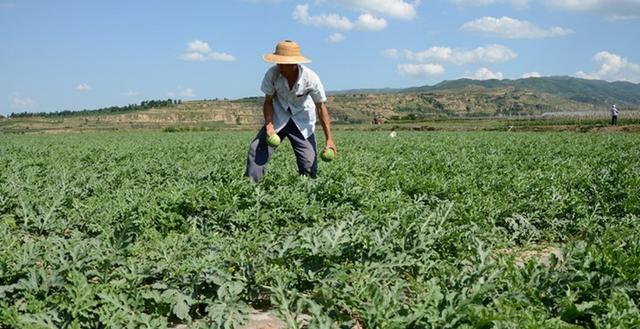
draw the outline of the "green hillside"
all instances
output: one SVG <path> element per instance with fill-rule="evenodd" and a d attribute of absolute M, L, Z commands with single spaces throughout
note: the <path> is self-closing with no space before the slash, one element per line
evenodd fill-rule
<path fill-rule="evenodd" d="M 525 90 L 545 93 L 573 101 L 600 106 L 604 105 L 619 104 L 625 106 L 640 106 L 640 84 L 623 81 L 609 82 L 601 80 L 591 80 L 565 76 L 546 77 L 521 79 L 512 80 L 508 79 L 500 80 L 479 80 L 467 79 L 447 80 L 432 86 L 422 86 L 399 89 L 386 88 L 380 89 L 355 89 L 329 92 L 333 95 L 358 94 L 420 93 L 446 91 L 451 92 L 480 87 L 487 89 L 513 88 L 519 90 Z"/>
<path fill-rule="evenodd" d="M 491 89 L 509 87 L 547 93 L 578 102 L 596 105 L 610 104 L 617 103 L 623 105 L 640 105 L 640 84 L 619 81 L 617 82 L 610 82 L 599 80 L 590 80 L 564 76 L 554 77 L 532 78 L 513 80 L 481 80 L 461 79 L 449 81 L 444 81 L 436 85 L 404 89 L 402 92 L 428 92 L 446 90 L 458 90 L 466 88 L 470 86 L 478 86 Z"/>

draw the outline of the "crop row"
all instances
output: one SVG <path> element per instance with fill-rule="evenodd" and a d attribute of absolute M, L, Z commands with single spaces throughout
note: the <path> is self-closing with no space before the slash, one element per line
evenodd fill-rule
<path fill-rule="evenodd" d="M 298 176 L 291 148 L 286 142 L 277 151 L 262 182 L 255 185 L 242 176 L 250 133 L 141 133 L 7 136 L 0 146 L 0 245 L 0 328 L 158 328 L 184 322 L 195 328 L 233 328 L 244 322 L 251 307 L 269 307 L 294 328 L 352 327 L 356 321 L 367 328 L 631 328 L 640 327 L 640 136 L 619 134 L 399 133 L 396 139 L 385 133 L 337 132 L 339 159 L 321 164 L 317 180 Z M 561 249 L 562 258 L 551 257 L 550 264 L 542 264 L 534 257 L 522 259 L 522 253 L 548 246 Z M 298 320 L 303 313 L 311 315 L 311 321 L 303 325 Z"/>

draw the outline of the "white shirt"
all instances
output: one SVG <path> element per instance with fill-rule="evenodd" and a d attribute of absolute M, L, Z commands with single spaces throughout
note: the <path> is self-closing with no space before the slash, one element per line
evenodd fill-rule
<path fill-rule="evenodd" d="M 276 132 L 280 131 L 287 123 L 291 118 L 296 125 L 305 139 L 312 135 L 315 129 L 316 117 L 316 103 L 326 102 L 327 99 L 324 88 L 317 74 L 306 66 L 298 63 L 298 80 L 291 89 L 287 80 L 279 71 L 277 65 L 270 68 L 266 73 L 262 82 L 261 91 L 265 94 L 273 97 L 274 118 L 273 123 Z"/>
<path fill-rule="evenodd" d="M 619 110 L 615 107 L 611 107 L 610 109 L 612 116 L 618 116 L 619 114 Z"/>

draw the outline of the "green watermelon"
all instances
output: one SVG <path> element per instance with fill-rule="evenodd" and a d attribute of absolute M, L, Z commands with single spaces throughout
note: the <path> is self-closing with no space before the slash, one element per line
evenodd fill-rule
<path fill-rule="evenodd" d="M 335 157 L 336 155 L 333 149 L 329 148 L 327 148 L 322 152 L 321 157 L 322 160 L 328 162 L 332 161 Z"/>
<path fill-rule="evenodd" d="M 276 147 L 280 145 L 281 141 L 280 137 L 276 134 L 274 134 L 269 136 L 268 135 L 267 141 L 268 145 L 273 146 L 271 147 Z"/>

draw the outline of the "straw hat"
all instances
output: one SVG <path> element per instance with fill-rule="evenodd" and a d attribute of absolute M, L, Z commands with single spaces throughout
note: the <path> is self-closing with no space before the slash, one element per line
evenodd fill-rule
<path fill-rule="evenodd" d="M 301 55 L 300 46 L 295 42 L 290 40 L 286 40 L 278 43 L 275 50 L 274 54 L 267 54 L 263 56 L 263 59 L 268 62 L 278 64 L 294 64 L 309 63 L 312 61 L 307 58 Z"/>

